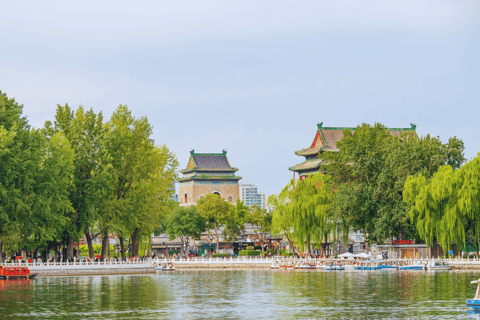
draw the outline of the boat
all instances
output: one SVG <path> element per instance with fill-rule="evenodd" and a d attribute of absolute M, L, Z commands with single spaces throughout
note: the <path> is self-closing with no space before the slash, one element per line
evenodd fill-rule
<path fill-rule="evenodd" d="M 316 267 L 309 264 L 303 261 L 301 261 L 295 265 L 295 269 L 315 269 Z"/>
<path fill-rule="evenodd" d="M 345 270 L 345 268 L 341 263 L 339 264 L 338 265 L 336 261 L 334 261 L 330 264 L 326 264 L 324 267 L 324 270 L 331 271 L 341 271 Z"/>
<path fill-rule="evenodd" d="M 477 289 L 476 294 L 474 299 L 467 299 L 466 303 L 468 308 L 469 307 L 478 310 L 480 310 L 480 278 L 479 280 L 473 281 L 471 281 L 471 284 L 477 284 Z"/>
<path fill-rule="evenodd" d="M 272 261 L 271 269 L 279 269 L 281 264 L 278 260 L 273 262 Z"/>
<path fill-rule="evenodd" d="M 30 272 L 29 268 L 25 266 L 0 266 L 0 280 L 7 280 L 28 279 L 32 279 L 34 278 L 39 274 Z"/>
<path fill-rule="evenodd" d="M 164 263 L 160 265 L 159 265 L 154 269 L 157 271 L 175 271 L 175 268 L 173 263 L 169 262 L 170 263 Z"/>
<path fill-rule="evenodd" d="M 454 268 L 455 267 L 451 265 L 444 261 L 430 261 L 427 265 L 427 270 L 450 270 Z"/>
<path fill-rule="evenodd" d="M 425 270 L 426 268 L 426 266 L 422 264 L 413 264 L 409 265 L 404 265 L 399 267 L 399 270 Z"/>

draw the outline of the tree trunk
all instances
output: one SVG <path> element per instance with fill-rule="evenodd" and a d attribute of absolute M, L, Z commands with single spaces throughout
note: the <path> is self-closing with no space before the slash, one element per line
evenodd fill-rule
<path fill-rule="evenodd" d="M 0 242 L 0 263 L 3 263 L 3 244 L 4 243 Z"/>
<path fill-rule="evenodd" d="M 92 261 L 94 258 L 94 253 L 92 241 L 91 234 L 90 234 L 88 226 L 87 226 L 84 231 L 84 232 L 86 239 L 89 251 L 89 256 Z"/>
<path fill-rule="evenodd" d="M 67 251 L 67 255 L 66 253 L 67 259 L 69 259 L 73 258 L 74 254 L 74 242 L 73 237 L 70 236 L 68 240 Z"/>
<path fill-rule="evenodd" d="M 103 232 L 102 242 L 102 246 L 101 261 L 103 262 L 107 260 L 104 260 L 108 257 L 109 249 L 108 229 L 109 228 L 106 228 Z"/>
<path fill-rule="evenodd" d="M 119 237 L 120 244 L 121 256 L 122 261 L 126 260 L 125 259 L 125 254 L 124 241 L 123 237 Z"/>
<path fill-rule="evenodd" d="M 80 244 L 80 241 L 77 241 L 76 256 L 77 260 L 79 259 L 80 255 L 80 246 L 79 248 Z"/>
<path fill-rule="evenodd" d="M 139 230 L 140 229 L 136 228 L 134 233 L 133 233 L 131 237 L 132 255 L 134 257 L 138 257 L 139 246 L 138 235 Z"/>
<path fill-rule="evenodd" d="M 479 257 L 479 249 L 478 240 L 476 236 L 475 237 L 475 247 L 477 260 Z"/>
<path fill-rule="evenodd" d="M 218 255 L 219 251 L 219 237 L 217 229 L 217 224 L 215 221 L 215 226 L 216 242 L 216 252 Z"/>

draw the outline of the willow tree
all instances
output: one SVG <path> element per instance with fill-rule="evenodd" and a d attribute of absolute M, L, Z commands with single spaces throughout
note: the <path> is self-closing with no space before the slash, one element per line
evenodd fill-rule
<path fill-rule="evenodd" d="M 330 208 L 333 201 L 334 192 L 330 183 L 331 177 L 321 174 L 315 174 L 304 180 L 298 180 L 292 179 L 279 196 L 269 198 L 269 202 L 273 209 L 272 225 L 277 231 L 280 227 L 291 236 L 297 246 L 303 249 L 306 245 L 311 255 L 311 245 L 313 242 L 323 244 L 330 241 L 330 236 L 336 237 L 337 232 L 337 222 L 333 217 Z M 348 228 L 344 233 L 348 238 Z"/>
<path fill-rule="evenodd" d="M 271 233 L 278 235 L 282 235 L 287 241 L 291 249 L 292 253 L 295 253 L 295 249 L 293 241 L 293 218 L 289 209 L 289 201 L 287 196 L 289 191 L 289 185 L 286 185 L 278 195 L 273 194 L 268 197 L 268 205 L 272 210 L 272 222 Z"/>
<path fill-rule="evenodd" d="M 454 242 L 460 250 L 464 248 L 467 228 L 473 227 L 474 238 L 477 245 L 480 234 L 480 185 L 479 181 L 480 175 L 480 154 L 478 156 L 458 170 L 449 165 L 442 166 L 429 180 L 421 174 L 407 178 L 403 195 L 405 201 L 411 205 L 410 216 L 417 228 L 419 234 L 430 247 L 436 239 L 446 252 Z"/>

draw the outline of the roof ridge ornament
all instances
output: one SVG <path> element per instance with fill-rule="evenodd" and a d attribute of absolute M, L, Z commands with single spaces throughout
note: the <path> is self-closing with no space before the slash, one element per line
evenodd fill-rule
<path fill-rule="evenodd" d="M 411 127 L 412 130 L 416 130 L 417 125 L 412 123 L 410 123 Z"/>
<path fill-rule="evenodd" d="M 323 127 L 323 122 L 321 122 L 317 124 L 318 129 L 321 130 Z"/>
<path fill-rule="evenodd" d="M 194 153 L 194 150 L 193 148 L 190 152 L 193 156 Z"/>

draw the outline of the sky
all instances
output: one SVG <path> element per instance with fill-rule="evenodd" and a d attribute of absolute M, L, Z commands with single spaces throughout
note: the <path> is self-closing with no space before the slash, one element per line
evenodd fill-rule
<path fill-rule="evenodd" d="M 417 124 L 417 134 L 438 136 L 445 142 L 454 135 L 464 141 L 466 158 L 476 157 L 480 150 L 480 1 L 414 1 L 309 1 L 259 0 L 225 1 L 188 1 L 4 1 L 0 21 L 0 90 L 24 106 L 24 112 L 33 127 L 42 127 L 45 121 L 53 119 L 57 104 L 102 111 L 107 120 L 119 104 L 126 104 L 136 117 L 147 116 L 154 127 L 154 139 L 158 145 L 165 145 L 177 155 L 182 170 L 186 167 L 190 150 L 200 153 L 216 153 L 226 149 L 230 164 L 238 169 L 243 182 L 256 182 L 259 191 L 277 194 L 293 175 L 287 168 L 304 161 L 293 152 L 310 146 L 315 136 L 317 123 L 322 122 L 328 127 L 353 127 L 363 123 L 379 122 L 389 127 L 410 127 L 410 123 Z"/>

